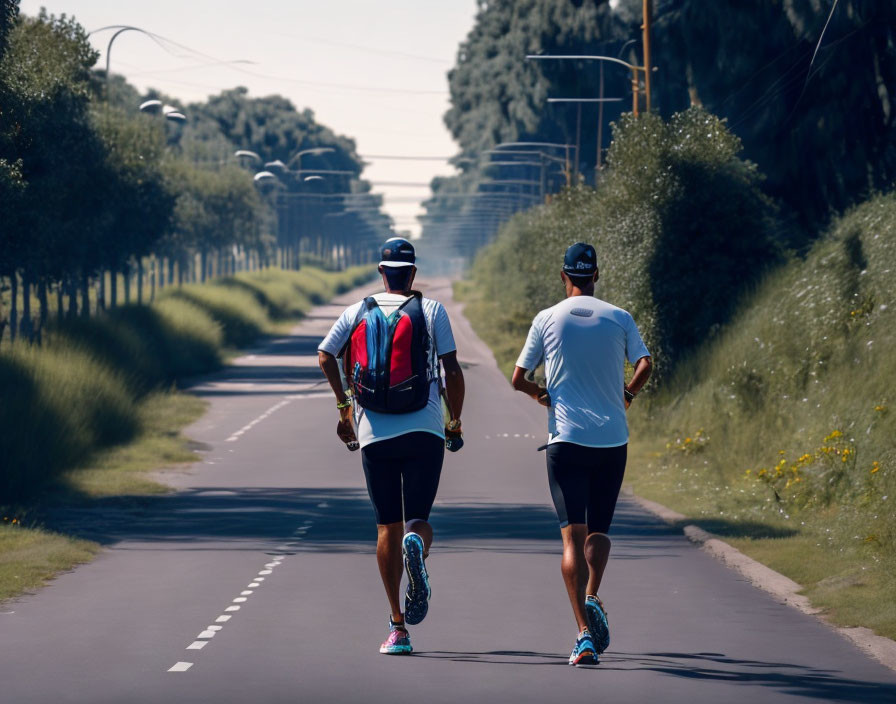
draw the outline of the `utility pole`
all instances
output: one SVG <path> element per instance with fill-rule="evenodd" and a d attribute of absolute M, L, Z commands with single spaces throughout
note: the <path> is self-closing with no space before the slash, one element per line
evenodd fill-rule
<path fill-rule="evenodd" d="M 602 167 L 602 138 L 604 86 L 604 62 L 600 62 L 600 77 L 599 92 L 600 102 L 598 103 L 599 109 L 597 132 L 597 147 L 595 173 L 595 186 L 596 188 L 599 176 L 599 172 Z"/>
<path fill-rule="evenodd" d="M 579 162 L 579 158 L 581 142 L 581 133 L 582 111 L 582 104 L 580 101 L 577 105 L 576 141 L 575 156 L 575 167 L 576 181 L 579 182 L 579 170 L 580 166 Z"/>
<path fill-rule="evenodd" d="M 644 76 L 645 110 L 647 113 L 651 113 L 651 58 L 650 47 L 652 16 L 652 0 L 643 0 L 643 22 L 642 26 L 643 34 L 643 66 Z M 637 80 L 637 75 L 635 72 L 635 80 Z"/>

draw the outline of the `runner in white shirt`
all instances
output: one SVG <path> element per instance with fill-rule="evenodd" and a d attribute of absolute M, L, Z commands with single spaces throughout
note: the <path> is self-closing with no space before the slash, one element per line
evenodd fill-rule
<path fill-rule="evenodd" d="M 609 555 L 611 543 L 608 534 L 625 469 L 628 435 L 625 410 L 648 379 L 652 368 L 651 358 L 630 313 L 592 296 L 599 275 L 594 247 L 578 242 L 567 250 L 561 275 L 568 298 L 536 315 L 512 377 L 512 385 L 548 408 L 547 466 L 551 493 L 560 520 L 564 549 L 562 571 L 580 635 L 568 662 L 573 665 L 594 665 L 609 644 L 609 630 L 605 611 L 597 593 Z M 542 388 L 525 377 L 544 362 L 547 388 Z M 634 364 L 634 374 L 628 386 L 624 382 L 624 360 Z"/>
<path fill-rule="evenodd" d="M 336 434 L 352 451 L 361 448 L 362 464 L 377 523 L 377 560 L 391 610 L 389 638 L 379 647 L 382 654 L 404 654 L 412 651 L 406 624 L 418 624 L 426 615 L 431 592 L 425 564 L 433 538 L 433 532 L 428 520 L 438 487 L 445 449 L 456 451 L 462 446 L 460 416 L 464 398 L 464 381 L 448 316 L 442 304 L 420 296 L 432 363 L 428 376 L 428 403 L 419 410 L 403 413 L 383 413 L 354 406 L 347 398 L 337 360 L 354 332 L 364 300 L 347 308 L 318 347 L 320 365 L 335 394 L 340 416 Z M 392 238 L 383 245 L 379 268 L 386 291 L 374 295 L 373 300 L 387 318 L 414 295 L 412 288 L 416 272 L 414 246 L 404 238 Z M 446 426 L 444 419 L 440 391 L 438 360 L 445 369 L 445 393 L 452 418 Z M 405 568 L 409 576 L 403 612 L 399 600 L 400 581 Z"/>

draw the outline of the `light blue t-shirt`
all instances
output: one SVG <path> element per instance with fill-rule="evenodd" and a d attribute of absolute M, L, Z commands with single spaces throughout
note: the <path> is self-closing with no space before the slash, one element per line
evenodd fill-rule
<path fill-rule="evenodd" d="M 532 323 L 525 346 L 515 365 L 533 371 L 544 360 L 548 392 L 552 401 L 548 416 L 549 443 L 568 442 L 591 447 L 613 447 L 628 443 L 628 431 L 624 402 L 624 360 L 628 359 L 632 364 L 649 354 L 631 315 L 627 311 L 590 296 L 573 296 L 537 314 Z"/>
<path fill-rule="evenodd" d="M 379 441 L 418 431 L 429 432 L 444 438 L 444 417 L 437 379 L 433 378 L 427 405 L 421 410 L 409 413 L 395 414 L 378 413 L 355 406 L 356 433 L 361 447 Z M 440 357 L 456 350 L 456 346 L 447 312 L 441 303 L 424 297 L 422 303 L 427 328 L 435 346 L 436 355 Z M 347 308 L 337 320 L 317 349 L 337 356 L 348 340 L 354 327 L 363 300 Z M 374 298 L 387 317 L 407 299 L 403 294 L 375 293 Z"/>

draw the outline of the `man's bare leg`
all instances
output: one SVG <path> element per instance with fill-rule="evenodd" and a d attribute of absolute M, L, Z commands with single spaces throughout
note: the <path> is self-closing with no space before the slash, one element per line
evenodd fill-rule
<path fill-rule="evenodd" d="M 422 538 L 424 545 L 424 558 L 428 557 L 429 552 L 433 537 L 433 531 L 432 527 L 428 522 L 421 519 L 411 519 L 405 524 L 405 533 L 415 533 Z"/>
<path fill-rule="evenodd" d="M 403 572 L 402 539 L 405 526 L 400 522 L 377 525 L 377 560 L 382 580 L 385 588 L 391 611 L 391 618 L 394 623 L 402 623 L 404 619 L 399 598 L 400 584 Z"/>
<path fill-rule="evenodd" d="M 611 547 L 611 540 L 605 533 L 592 533 L 587 536 L 584 546 L 584 556 L 588 566 L 589 573 L 586 590 L 587 595 L 597 595 L 608 560 Z"/>
<path fill-rule="evenodd" d="M 587 529 L 585 524 L 571 524 L 561 528 L 563 544 L 562 573 L 579 632 L 587 628 L 588 624 L 584 608 L 586 584 L 589 580 L 589 566 L 585 558 L 585 548 Z"/>

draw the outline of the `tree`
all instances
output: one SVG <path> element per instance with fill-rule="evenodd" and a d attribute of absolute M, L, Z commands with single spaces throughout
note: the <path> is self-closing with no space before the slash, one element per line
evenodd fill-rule
<path fill-rule="evenodd" d="M 37 284 L 42 320 L 46 320 L 46 286 L 49 279 L 59 277 L 67 265 L 66 244 L 93 231 L 97 201 L 92 189 L 96 165 L 102 163 L 102 149 L 91 127 L 88 110 L 90 70 L 97 57 L 80 25 L 66 16 L 54 17 L 43 12 L 37 17 L 20 20 L 8 35 L 7 48 L 0 63 L 0 71 L 8 106 L 1 115 L 0 134 L 6 134 L 0 155 L 9 164 L 18 164 L 24 186 L 5 220 L 2 243 L 6 261 L 6 270 L 15 290 L 16 272 L 20 273 L 24 284 L 22 332 L 31 337 L 30 286 Z"/>
<path fill-rule="evenodd" d="M 94 111 L 93 120 L 103 146 L 105 174 L 102 183 L 95 184 L 102 193 L 105 233 L 100 251 L 99 263 L 103 269 L 124 273 L 126 281 L 133 261 L 142 277 L 142 259 L 151 252 L 167 231 L 174 207 L 175 198 L 168 188 L 161 165 L 164 155 L 165 143 L 161 125 L 149 116 L 101 105 Z M 111 305 L 117 304 L 117 277 L 112 276 Z"/>
<path fill-rule="evenodd" d="M 813 62 L 812 58 L 834 1 L 785 0 L 773 3 L 745 3 L 735 0 L 708 3 L 697 0 L 677 0 L 661 9 L 656 20 L 656 62 L 661 68 L 657 81 L 661 110 L 665 115 L 695 102 L 728 120 L 732 130 L 743 140 L 745 152 L 768 176 L 766 191 L 785 202 L 808 231 L 815 231 L 829 216 L 866 196 L 870 190 L 886 187 L 896 176 L 896 128 L 894 106 L 896 79 L 896 4 L 879 0 L 839 0 Z"/>
<path fill-rule="evenodd" d="M 599 93 L 599 68 L 595 62 L 534 62 L 525 60 L 526 54 L 615 54 L 625 41 L 624 25 L 615 18 L 606 0 L 583 0 L 579 2 L 556 2 L 552 0 L 499 0 L 491 2 L 480 1 L 475 25 L 458 50 L 456 66 L 448 73 L 451 107 L 445 115 L 445 123 L 458 143 L 463 157 L 478 158 L 482 152 L 500 142 L 533 140 L 576 144 L 578 112 L 574 104 L 547 104 L 547 98 L 597 98 Z M 594 166 L 596 154 L 596 108 L 584 108 L 581 138 L 580 167 Z M 623 68 L 605 73 L 605 94 L 609 97 L 622 96 L 629 79 Z M 622 106 L 618 105 L 604 111 L 607 120 L 617 119 Z"/>

